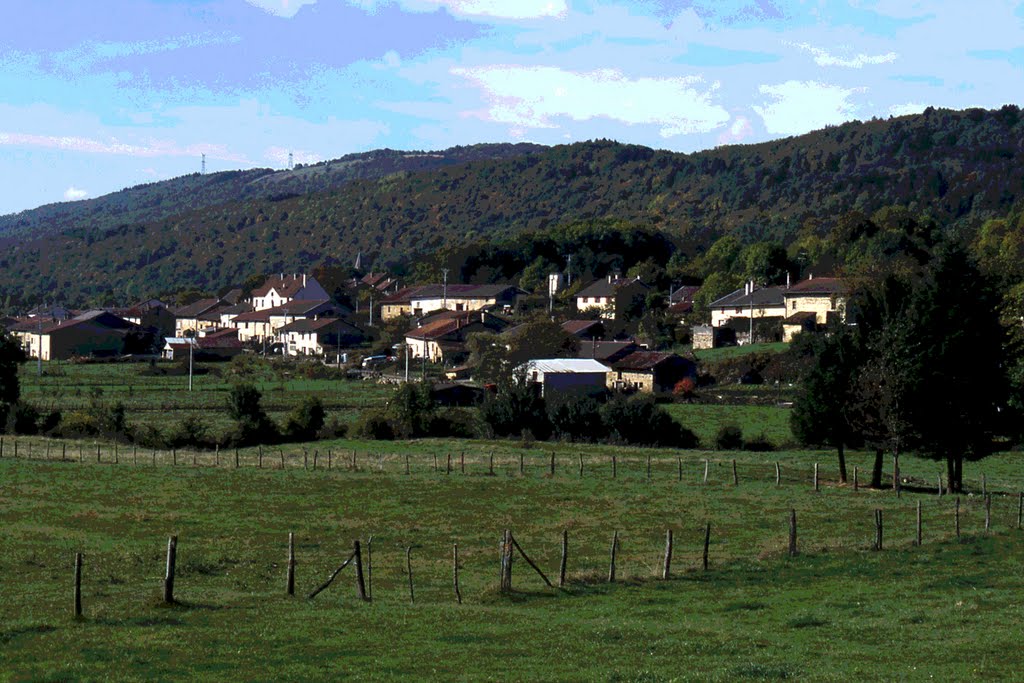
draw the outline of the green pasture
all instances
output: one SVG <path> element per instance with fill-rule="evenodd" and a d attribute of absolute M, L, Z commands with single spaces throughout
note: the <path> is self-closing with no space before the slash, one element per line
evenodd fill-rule
<path fill-rule="evenodd" d="M 934 492 L 937 463 L 903 458 L 903 495 L 837 485 L 833 454 L 826 452 L 727 453 L 477 441 L 362 442 L 337 441 L 265 450 L 262 470 L 257 449 L 220 454 L 140 453 L 103 443 L 69 444 L 65 462 L 56 461 L 58 442 L 20 438 L 15 460 L 12 437 L 6 437 L 0 467 L 0 518 L 5 532 L 0 557 L 0 678 L 15 680 L 323 679 L 572 680 L 800 680 L 1013 678 L 1021 634 L 1024 540 L 1018 528 L 1018 493 L 1024 486 L 1018 454 L 1004 454 L 964 466 L 969 493 L 961 497 L 961 538 L 955 537 L 954 499 Z M 514 595 L 498 595 L 498 539 L 506 527 L 550 578 L 557 575 L 561 530 L 569 531 L 568 586 L 552 590 L 519 559 L 514 563 Z M 357 602 L 351 568 L 314 601 L 304 597 L 349 555 L 354 538 L 372 541 L 373 603 Z M 159 595 L 169 534 L 178 534 L 177 606 L 162 606 Z M 84 620 L 70 615 L 73 553 L 84 552 Z M 298 596 L 284 595 L 287 533 L 297 534 Z M 675 533 L 671 580 L 660 580 L 666 529 Z M 455 604 L 452 582 L 452 545 L 459 544 L 462 605 Z M 798 516 L 798 557 L 786 556 L 789 510 Z M 884 550 L 872 551 L 875 509 L 884 511 Z M 616 583 L 607 583 L 611 537 L 619 533 Z M 709 572 L 700 568 L 705 523 L 712 524 Z M 404 553 L 411 545 L 416 603 L 410 604 Z M 985 532 L 981 476 L 991 497 L 991 529 Z M 852 452 L 849 459 L 865 479 L 871 456 Z M 921 503 L 924 546 L 914 546 L 917 503 Z M 811 486 L 814 463 L 819 462 L 820 491 Z M 775 461 L 781 463 L 782 483 L 775 484 Z"/>

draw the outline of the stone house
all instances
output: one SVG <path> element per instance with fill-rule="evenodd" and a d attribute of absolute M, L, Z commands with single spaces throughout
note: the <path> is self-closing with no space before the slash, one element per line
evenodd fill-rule
<path fill-rule="evenodd" d="M 645 351 L 636 351 L 613 363 L 607 377 L 608 387 L 613 390 L 624 391 L 635 391 L 654 394 L 671 393 L 678 382 L 685 377 L 696 377 L 696 366 L 693 362 L 674 353 Z"/>

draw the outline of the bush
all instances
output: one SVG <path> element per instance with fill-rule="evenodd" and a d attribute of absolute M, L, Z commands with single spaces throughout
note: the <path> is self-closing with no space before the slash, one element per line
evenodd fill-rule
<path fill-rule="evenodd" d="M 96 436 L 100 431 L 96 418 L 91 412 L 85 411 L 74 411 L 64 415 L 58 428 L 59 435 L 66 438 Z"/>
<path fill-rule="evenodd" d="M 344 438 L 348 432 L 348 426 L 340 421 L 337 417 L 334 417 L 321 428 L 317 436 L 318 439 L 327 439 Z"/>
<path fill-rule="evenodd" d="M 12 406 L 7 415 L 7 420 L 6 429 L 7 433 L 27 435 L 35 435 L 39 432 L 40 412 L 36 407 L 28 403 L 22 401 L 18 401 Z"/>
<path fill-rule="evenodd" d="M 393 425 L 384 412 L 376 410 L 369 410 L 362 413 L 352 429 L 353 436 L 356 438 L 378 440 L 395 440 L 395 430 Z"/>
<path fill-rule="evenodd" d="M 442 412 L 434 416 L 429 427 L 429 436 L 443 438 L 478 438 L 483 431 L 476 411 L 468 409 L 453 408 Z"/>
<path fill-rule="evenodd" d="M 763 432 L 755 437 L 744 442 L 743 447 L 744 450 L 755 452 L 765 452 L 774 451 L 775 447 Z"/>
<path fill-rule="evenodd" d="M 388 402 L 387 413 L 391 419 L 397 435 L 404 438 L 428 436 L 432 434 L 431 426 L 436 417 L 436 406 L 431 395 L 431 386 L 426 383 L 403 383 Z"/>
<path fill-rule="evenodd" d="M 602 418 L 600 404 L 592 398 L 586 397 L 574 397 L 560 402 L 556 405 L 549 407 L 548 414 L 555 436 L 560 439 L 576 442 L 593 442 L 603 439 L 609 434 Z"/>
<path fill-rule="evenodd" d="M 552 426 L 547 414 L 544 399 L 538 395 L 533 386 L 523 381 L 505 383 L 496 394 L 488 395 L 481 406 L 480 411 L 481 418 L 496 437 L 520 437 L 525 429 L 529 429 L 533 437 L 543 441 L 548 439 L 552 431 Z"/>
<path fill-rule="evenodd" d="M 738 425 L 732 424 L 721 425 L 715 437 L 715 448 L 718 450 L 738 450 L 742 448 L 744 444 L 742 430 Z"/>
<path fill-rule="evenodd" d="M 237 423 L 227 437 L 230 446 L 245 446 L 260 443 L 272 443 L 278 440 L 279 436 L 277 427 L 269 418 L 260 405 L 261 393 L 251 384 L 239 384 L 232 387 L 228 399 L 228 415 Z"/>
<path fill-rule="evenodd" d="M 638 396 L 633 398 L 617 397 L 603 406 L 602 413 L 604 425 L 613 441 L 624 444 L 682 448 L 694 448 L 699 444 L 699 440 L 693 432 L 685 428 L 673 419 L 649 397 Z"/>
<path fill-rule="evenodd" d="M 165 438 L 165 447 L 175 448 L 192 447 L 206 448 L 213 445 L 213 441 L 209 436 L 209 426 L 197 415 L 188 415 L 183 418 L 175 425 L 171 429 Z"/>
<path fill-rule="evenodd" d="M 295 407 L 285 420 L 284 432 L 286 439 L 298 441 L 310 441 L 316 439 L 318 435 L 324 426 L 326 414 L 322 403 L 318 397 L 306 397 L 301 404 Z"/>

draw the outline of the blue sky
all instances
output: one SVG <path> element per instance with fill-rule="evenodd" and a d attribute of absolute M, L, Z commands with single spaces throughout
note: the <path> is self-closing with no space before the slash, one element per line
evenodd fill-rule
<path fill-rule="evenodd" d="M 0 40 L 0 215 L 56 201 L 76 200 L 199 170 L 201 153 L 207 155 L 207 170 L 286 166 L 289 151 L 297 162 L 312 162 L 377 148 L 430 149 L 482 142 L 527 141 L 552 145 L 602 137 L 685 152 L 732 143 L 754 142 L 798 134 L 848 120 L 916 113 L 928 106 L 991 108 L 1020 101 L 1024 86 L 1024 7 L 1002 0 L 917 2 L 912 0 L 643 0 L 262 0 L 33 0 L 5 13 Z"/>

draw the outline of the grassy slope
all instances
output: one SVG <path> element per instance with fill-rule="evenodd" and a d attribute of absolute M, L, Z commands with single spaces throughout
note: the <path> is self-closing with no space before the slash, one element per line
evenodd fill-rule
<path fill-rule="evenodd" d="M 847 680 L 855 674 L 871 678 L 959 678 L 1007 675 L 1017 660 L 1024 540 L 1016 530 L 1016 491 L 1024 486 L 1016 455 L 1002 455 L 967 470 L 975 487 L 983 467 L 994 499 L 994 534 L 983 535 L 980 497 L 964 497 L 964 544 L 952 540 L 952 500 L 932 494 L 859 492 L 827 483 L 817 495 L 808 486 L 812 462 L 820 459 L 824 479 L 832 480 L 830 456 L 812 453 L 740 454 L 681 453 L 685 480 L 677 483 L 675 454 L 655 452 L 653 480 L 645 480 L 645 451 L 559 445 L 556 477 L 544 477 L 548 453 L 507 443 L 429 441 L 410 444 L 321 443 L 320 448 L 359 448 L 360 471 L 305 471 L 293 447 L 287 472 L 254 469 L 255 454 L 244 451 L 241 470 L 160 466 L 107 465 L 12 461 L 10 438 L 0 468 L 0 514 L 6 542 L 0 561 L 1 660 L 4 678 L 335 678 L 346 673 L 365 678 L 632 680 L 779 678 Z M 347 554 L 353 538 L 374 536 L 374 604 L 356 605 L 350 571 L 314 602 L 283 596 L 286 532 L 298 534 L 299 593 L 306 594 Z M 497 539 L 502 528 L 510 526 L 529 553 L 551 574 L 557 565 L 559 531 L 570 528 L 572 588 L 563 595 L 549 591 L 521 562 L 516 564 L 515 585 L 525 591 L 509 602 L 495 596 Z M 157 606 L 164 548 L 167 534 L 179 533 L 179 608 Z M 84 622 L 69 619 L 71 560 L 78 549 L 86 553 Z M 666 527 L 676 531 L 676 580 L 656 582 Z M 466 450 L 468 474 L 433 472 L 431 454 L 445 454 Z M 788 508 L 799 511 L 801 558 L 783 557 Z M 465 605 L 452 604 L 450 543 L 459 541 Z M 620 531 L 620 584 L 604 585 L 611 531 Z M 713 522 L 712 572 L 696 572 L 703 521 Z M 872 509 L 886 511 L 886 552 L 870 553 Z M 402 568 L 403 548 L 412 543 L 417 605 L 408 605 Z M 914 506 L 922 500 L 926 547 L 911 548 Z M 922 481 L 933 479 L 935 464 L 906 459 L 903 472 Z M 714 460 L 709 486 L 699 485 L 704 456 Z M 774 487 L 772 463 L 783 461 L 784 486 Z M 732 487 L 730 458 L 739 459 L 740 487 Z M 585 477 L 578 478 L 575 455 L 587 453 Z M 619 478 L 610 479 L 610 454 L 619 454 Z M 486 476 L 488 454 L 494 450 L 498 475 Z M 526 477 L 518 476 L 518 454 L 525 454 Z M 403 475 L 405 452 L 411 455 L 412 475 Z M 853 453 L 852 463 L 867 468 L 868 457 Z M 383 462 L 367 455 L 366 448 L 385 454 Z"/>

